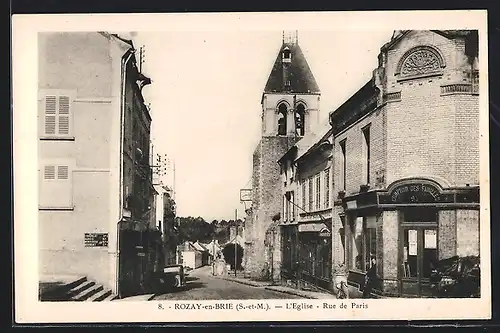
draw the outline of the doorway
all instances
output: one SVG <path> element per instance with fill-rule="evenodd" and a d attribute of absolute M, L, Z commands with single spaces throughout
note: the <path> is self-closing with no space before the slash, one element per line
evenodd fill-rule
<path fill-rule="evenodd" d="M 437 213 L 434 218 L 427 218 L 422 221 L 416 221 L 404 213 L 404 220 L 400 229 L 400 279 L 401 283 L 400 288 L 400 293 L 402 297 L 428 297 L 432 295 L 430 280 L 432 270 L 438 260 L 438 240 Z M 434 214 L 429 214 L 429 217 L 434 216 Z"/>

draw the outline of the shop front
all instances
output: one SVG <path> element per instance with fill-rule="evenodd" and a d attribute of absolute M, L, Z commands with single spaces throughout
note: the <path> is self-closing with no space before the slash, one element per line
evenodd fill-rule
<path fill-rule="evenodd" d="M 298 280 L 298 254 L 299 250 L 298 227 L 297 223 L 289 223 L 281 225 L 281 236 L 282 252 L 281 259 L 282 257 L 281 277 L 282 283 L 289 284 Z"/>
<path fill-rule="evenodd" d="M 373 292 L 385 296 L 408 297 L 431 297 L 430 273 L 438 261 L 455 256 L 479 255 L 479 186 L 451 187 L 443 187 L 435 180 L 411 178 L 394 182 L 385 190 L 368 191 L 343 198 L 344 211 L 341 215 L 345 237 L 346 263 L 349 271 L 348 284 L 359 289 L 363 287 L 365 275 L 370 266 L 370 256 L 376 256 L 376 269 L 379 280 Z"/>
<path fill-rule="evenodd" d="M 299 257 L 299 279 L 304 285 L 329 291 L 332 291 L 332 273 L 331 275 L 332 259 L 331 230 L 327 224 L 322 222 L 314 223 L 299 223 L 297 231 L 298 231 L 299 245 L 298 253 Z"/>

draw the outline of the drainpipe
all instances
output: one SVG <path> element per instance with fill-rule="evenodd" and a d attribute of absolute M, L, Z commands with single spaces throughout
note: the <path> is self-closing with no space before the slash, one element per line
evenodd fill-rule
<path fill-rule="evenodd" d="M 127 52 L 122 58 L 121 61 L 120 72 L 121 76 L 120 107 L 120 123 L 119 148 L 119 178 L 119 210 L 118 219 L 116 227 L 116 235 L 115 250 L 116 256 L 115 277 L 116 275 L 115 284 L 115 289 L 117 294 L 119 294 L 120 266 L 120 223 L 123 219 L 123 198 L 124 190 L 123 181 L 124 177 L 123 162 L 123 149 L 124 127 L 125 94 L 126 82 L 126 67 L 128 63 L 135 51 L 135 50 L 131 48 Z"/>

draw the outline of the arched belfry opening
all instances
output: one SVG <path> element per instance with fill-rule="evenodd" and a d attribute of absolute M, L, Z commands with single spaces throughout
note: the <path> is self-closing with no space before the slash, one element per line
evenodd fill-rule
<path fill-rule="evenodd" d="M 278 135 L 286 135 L 287 133 L 287 108 L 286 104 L 283 103 L 279 105 L 278 110 Z"/>
<path fill-rule="evenodd" d="M 298 136 L 304 136 L 305 134 L 305 123 L 306 119 L 305 115 L 306 111 L 305 105 L 301 103 L 299 104 L 298 104 L 296 108 L 295 121 L 295 128 Z"/>

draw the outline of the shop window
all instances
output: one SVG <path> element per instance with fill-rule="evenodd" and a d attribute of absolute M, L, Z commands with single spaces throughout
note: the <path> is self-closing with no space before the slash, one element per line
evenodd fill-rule
<path fill-rule="evenodd" d="M 376 217 L 357 217 L 351 225 L 350 256 L 350 260 L 349 267 L 352 269 L 365 272 L 370 268 L 370 255 L 376 255 L 377 250 L 376 237 Z"/>

